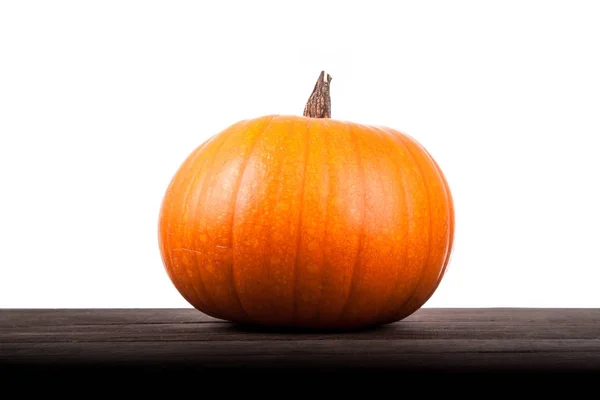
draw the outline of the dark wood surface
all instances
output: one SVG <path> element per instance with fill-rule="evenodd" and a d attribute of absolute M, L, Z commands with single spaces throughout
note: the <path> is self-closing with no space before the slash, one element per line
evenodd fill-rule
<path fill-rule="evenodd" d="M 74 367 L 78 369 L 91 368 L 186 368 L 216 371 L 220 370 L 261 369 L 283 370 L 291 368 L 315 371 L 348 371 L 352 370 L 379 371 L 555 371 L 600 372 L 600 309 L 438 309 L 424 308 L 402 321 L 377 328 L 346 333 L 304 332 L 246 327 L 214 319 L 192 309 L 0 309 L 0 364 L 14 371 L 20 368 Z"/>

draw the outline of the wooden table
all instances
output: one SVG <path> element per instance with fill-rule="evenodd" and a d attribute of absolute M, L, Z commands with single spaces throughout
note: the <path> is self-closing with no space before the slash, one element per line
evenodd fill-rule
<path fill-rule="evenodd" d="M 5 371 L 74 369 L 81 370 L 107 367 L 113 369 L 141 368 L 168 371 L 174 369 L 190 369 L 196 371 L 277 371 L 294 370 L 326 372 L 339 371 L 406 371 L 529 371 L 552 372 L 557 371 L 600 372 L 600 309 L 441 309 L 423 308 L 403 321 L 378 328 L 346 333 L 303 332 L 245 327 L 214 319 L 192 309 L 0 309 L 0 363 Z"/>

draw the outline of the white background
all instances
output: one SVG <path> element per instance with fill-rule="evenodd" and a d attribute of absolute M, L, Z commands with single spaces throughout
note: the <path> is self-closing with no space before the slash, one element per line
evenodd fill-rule
<path fill-rule="evenodd" d="M 238 120 L 273 113 L 300 114 L 322 68 L 332 75 L 333 118 L 389 126 L 413 136 L 435 156 L 449 180 L 456 204 L 456 241 L 450 268 L 438 290 L 424 307 L 600 307 L 600 191 L 600 2 L 592 1 L 245 1 L 56 1 L 5 1 L 0 4 L 0 307 L 188 307 L 164 273 L 157 244 L 157 214 L 167 183 L 183 159 L 204 140 Z"/>

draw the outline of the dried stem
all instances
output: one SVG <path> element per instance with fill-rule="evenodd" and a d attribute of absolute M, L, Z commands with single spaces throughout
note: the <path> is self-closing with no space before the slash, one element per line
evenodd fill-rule
<path fill-rule="evenodd" d="M 330 82 L 333 78 L 322 70 L 318 79 L 305 107 L 303 115 L 306 117 L 315 118 L 331 118 Z"/>

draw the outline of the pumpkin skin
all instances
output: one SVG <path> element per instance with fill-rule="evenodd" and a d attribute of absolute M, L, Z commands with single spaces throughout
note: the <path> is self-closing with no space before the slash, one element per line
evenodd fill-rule
<path fill-rule="evenodd" d="M 159 216 L 159 246 L 166 272 L 179 293 L 195 308 L 214 317 L 239 323 L 269 326 L 347 330 L 399 321 L 417 311 L 436 290 L 448 264 L 454 238 L 454 205 L 446 179 L 432 156 L 413 138 L 395 130 L 330 119 L 299 116 L 271 115 L 236 123 L 208 140 L 192 152 L 176 172 L 165 193 Z"/>

